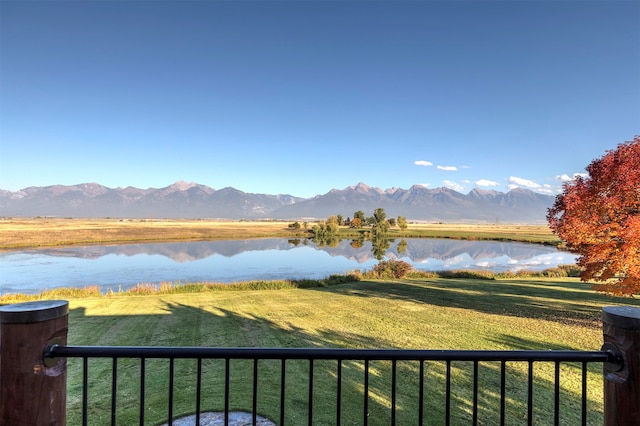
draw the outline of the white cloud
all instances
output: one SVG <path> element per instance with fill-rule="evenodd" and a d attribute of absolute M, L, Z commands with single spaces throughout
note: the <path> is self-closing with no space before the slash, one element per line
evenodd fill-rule
<path fill-rule="evenodd" d="M 415 185 L 421 186 L 427 188 L 431 186 L 431 184 L 429 183 L 419 183 Z"/>
<path fill-rule="evenodd" d="M 510 176 L 508 180 L 509 184 L 510 182 L 509 188 L 513 189 L 512 186 L 517 187 L 523 187 L 532 189 L 536 189 L 541 188 L 541 185 L 533 181 L 517 177 L 511 176 Z"/>
<path fill-rule="evenodd" d="M 508 189 L 512 190 L 513 189 L 519 188 L 519 186 L 514 184 L 509 184 L 508 187 Z"/>
<path fill-rule="evenodd" d="M 422 160 L 418 160 L 414 162 L 415 165 L 422 166 L 431 166 L 434 164 L 428 161 Z"/>
<path fill-rule="evenodd" d="M 442 166 L 438 165 L 437 168 L 441 170 L 450 171 L 457 171 L 457 167 L 453 166 Z"/>
<path fill-rule="evenodd" d="M 464 190 L 465 188 L 461 185 L 455 182 L 448 180 L 444 180 L 443 182 L 445 186 L 446 187 L 453 190 L 460 192 Z"/>
<path fill-rule="evenodd" d="M 467 179 L 465 179 L 461 181 L 466 184 L 472 183 Z"/>
<path fill-rule="evenodd" d="M 573 176 L 569 176 L 569 175 L 565 173 L 565 174 L 555 176 L 555 179 L 559 181 L 565 182 L 574 180 L 575 178 L 579 176 L 584 178 L 588 176 L 588 174 L 586 173 L 574 173 Z"/>
<path fill-rule="evenodd" d="M 501 185 L 497 182 L 485 179 L 481 179 L 475 182 L 475 184 L 479 186 L 493 187 Z"/>

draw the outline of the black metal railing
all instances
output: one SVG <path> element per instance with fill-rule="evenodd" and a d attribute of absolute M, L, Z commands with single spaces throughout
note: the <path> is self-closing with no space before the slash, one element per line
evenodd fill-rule
<path fill-rule="evenodd" d="M 453 365 L 464 364 L 469 397 L 469 422 L 475 425 L 482 421 L 480 396 L 485 383 L 480 380 L 480 367 L 489 365 L 496 372 L 495 407 L 496 423 L 505 425 L 509 397 L 507 387 L 510 371 L 506 366 L 516 363 L 523 372 L 514 380 L 523 383 L 526 394 L 522 415 L 523 424 L 534 424 L 534 366 L 543 363 L 550 378 L 548 388 L 553 407 L 549 420 L 556 425 L 561 424 L 561 397 L 562 393 L 561 370 L 562 365 L 572 365 L 580 379 L 579 422 L 584 425 L 589 423 L 587 380 L 589 364 L 618 363 L 622 360 L 614 351 L 506 351 L 356 349 L 246 348 L 167 347 L 105 347 L 52 345 L 45 351 L 45 358 L 82 358 L 82 424 L 89 424 L 89 360 L 93 358 L 111 359 L 111 408 L 110 421 L 113 426 L 118 423 L 118 361 L 125 359 L 137 360 L 138 382 L 139 424 L 145 424 L 146 371 L 148 359 L 168 359 L 168 378 L 166 420 L 169 425 L 174 417 L 174 400 L 177 394 L 175 371 L 176 359 L 190 359 L 195 361 L 195 405 L 191 411 L 195 413 L 195 422 L 197 426 L 202 412 L 203 360 L 217 360 L 225 364 L 217 380 L 222 380 L 224 401 L 221 407 L 225 424 L 229 424 L 229 414 L 233 405 L 230 389 L 233 378 L 231 363 L 236 360 L 254 361 L 247 375 L 250 384 L 250 408 L 253 418 L 253 425 L 257 424 L 258 401 L 259 363 L 268 360 L 279 361 L 279 417 L 276 424 L 315 424 L 314 399 L 317 386 L 332 380 L 334 417 L 330 422 L 337 425 L 343 423 L 345 394 L 344 390 L 345 362 L 357 362 L 362 371 L 361 382 L 357 386 L 361 393 L 361 424 L 401 424 L 398 418 L 399 392 L 403 386 L 398 371 L 404 363 L 411 363 L 412 371 L 417 376 L 417 391 L 412 397 L 417 398 L 417 412 L 411 413 L 412 423 L 420 425 L 435 421 L 425 411 L 425 398 L 433 393 L 432 382 L 426 379 L 425 368 L 436 362 L 442 377 L 444 399 L 443 419 L 437 419 L 437 424 L 455 424 L 452 411 L 460 401 L 453 401 L 457 375 L 452 374 Z M 305 362 L 306 378 L 295 378 L 306 382 L 306 418 L 293 420 L 287 414 L 288 399 L 299 396 L 287 391 L 287 362 Z M 389 416 L 383 420 L 370 418 L 370 405 L 373 395 L 371 379 L 379 372 L 372 373 L 371 365 L 378 361 L 386 363 L 385 371 L 388 376 Z M 324 361 L 336 362 L 333 368 L 323 368 L 324 377 L 320 377 L 316 365 Z M 352 419 L 355 413 L 348 412 Z"/>

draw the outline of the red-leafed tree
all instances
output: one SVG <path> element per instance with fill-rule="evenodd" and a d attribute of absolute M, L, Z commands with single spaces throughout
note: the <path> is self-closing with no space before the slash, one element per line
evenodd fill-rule
<path fill-rule="evenodd" d="M 565 243 L 568 249 L 581 255 L 577 261 L 578 265 L 584 268 L 580 278 L 584 281 L 593 280 L 603 283 L 596 289 L 609 293 L 620 295 L 629 295 L 640 294 L 640 136 L 636 136 L 633 140 L 621 144 L 614 150 L 609 151 L 602 157 L 593 161 L 586 169 L 588 175 L 584 177 L 577 176 L 574 180 L 564 184 L 563 192 L 557 196 L 553 205 L 548 211 L 547 219 L 551 228 Z"/>

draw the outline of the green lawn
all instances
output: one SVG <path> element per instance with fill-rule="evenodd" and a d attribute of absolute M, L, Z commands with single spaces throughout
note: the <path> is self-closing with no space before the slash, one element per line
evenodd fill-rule
<path fill-rule="evenodd" d="M 362 281 L 325 288 L 214 292 L 143 296 L 120 295 L 70 300 L 69 345 L 146 345 L 268 347 L 409 348 L 422 349 L 559 349 L 598 350 L 603 342 L 599 314 L 603 306 L 620 304 L 640 306 L 638 300 L 614 298 L 598 294 L 576 279 L 521 279 L 503 280 L 441 279 Z M 314 425 L 335 425 L 336 362 L 320 361 L 314 365 Z M 145 414 L 150 425 L 166 421 L 168 386 L 168 360 L 147 360 Z M 111 371 L 111 360 L 92 359 L 89 363 L 90 424 L 103 424 L 109 421 Z M 287 424 L 306 424 L 309 361 L 289 361 L 286 368 Z M 139 360 L 121 360 L 118 365 L 118 424 L 137 421 L 139 410 Z M 390 363 L 372 361 L 370 370 L 369 423 L 385 425 L 390 421 Z M 363 400 L 363 366 L 361 362 L 343 362 L 342 424 L 362 424 Z M 398 362 L 397 424 L 416 425 L 419 363 Z M 279 421 L 280 361 L 260 361 L 258 414 Z M 479 413 L 481 425 L 498 422 L 499 364 L 480 363 Z M 428 424 L 443 424 L 445 363 L 425 363 L 426 398 L 424 408 Z M 190 360 L 175 360 L 175 415 L 191 414 L 195 409 L 196 363 Z M 526 413 L 526 364 L 508 363 L 507 424 L 521 424 Z M 471 412 L 471 364 L 453 363 L 453 424 L 469 424 Z M 553 400 L 553 365 L 535 364 L 535 424 L 549 424 Z M 563 382 L 561 392 L 562 424 L 575 424 L 579 418 L 580 373 L 577 365 L 564 365 L 561 372 Z M 222 410 L 224 361 L 203 362 L 202 410 Z M 251 412 L 251 361 L 231 361 L 231 408 Z M 602 424 L 602 392 L 601 365 L 592 365 L 588 373 L 589 424 Z M 81 360 L 69 359 L 69 424 L 79 424 L 81 388 Z"/>

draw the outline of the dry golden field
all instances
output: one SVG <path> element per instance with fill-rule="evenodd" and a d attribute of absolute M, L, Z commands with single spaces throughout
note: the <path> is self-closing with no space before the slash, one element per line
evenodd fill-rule
<path fill-rule="evenodd" d="M 295 235 L 287 228 L 288 223 L 284 222 L 217 221 L 197 220 L 92 219 L 61 219 L 40 218 L 36 219 L 0 219 L 0 248 L 4 249 L 81 244 L 120 243 L 150 241 L 201 240 L 244 238 L 254 238 Z"/>
<path fill-rule="evenodd" d="M 505 233 L 515 235 L 545 235 L 549 236 L 553 235 L 550 229 L 547 225 L 515 224 L 485 224 L 441 223 L 411 223 L 408 229 L 415 230 L 442 230 L 456 232 L 490 232 Z"/>
<path fill-rule="evenodd" d="M 290 222 L 282 221 L 163 220 L 133 219 L 74 219 L 35 218 L 31 219 L 0 219 L 0 249 L 11 249 L 82 244 L 115 243 L 126 243 L 150 241 L 185 241 L 279 237 L 303 237 L 308 234 L 303 230 L 293 231 L 287 227 Z M 411 223 L 408 229 L 402 233 L 394 229 L 390 236 L 427 237 L 510 240 L 546 243 L 557 243 L 557 239 L 545 225 L 523 225 Z M 344 230 L 345 236 L 354 231 Z M 307 224 L 309 228 L 315 223 L 311 222 Z"/>

